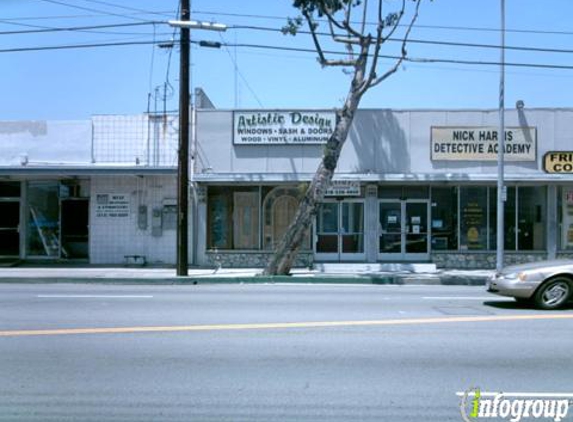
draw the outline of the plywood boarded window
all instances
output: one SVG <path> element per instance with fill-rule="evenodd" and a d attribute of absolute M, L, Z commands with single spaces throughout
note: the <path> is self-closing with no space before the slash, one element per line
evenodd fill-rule
<path fill-rule="evenodd" d="M 234 192 L 234 211 L 233 215 L 234 225 L 234 249 L 258 249 L 259 245 L 259 197 L 258 192 Z"/>
<path fill-rule="evenodd" d="M 293 219 L 297 210 L 298 204 L 298 200 L 292 196 L 284 195 L 276 199 L 272 207 L 272 244 L 274 248 L 282 238 Z"/>

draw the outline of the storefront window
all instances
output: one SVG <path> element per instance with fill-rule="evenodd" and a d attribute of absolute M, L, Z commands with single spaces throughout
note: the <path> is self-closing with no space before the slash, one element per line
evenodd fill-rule
<path fill-rule="evenodd" d="M 573 186 L 568 186 L 561 189 L 561 193 L 559 197 L 560 207 L 561 235 L 561 249 L 566 250 L 573 250 Z"/>
<path fill-rule="evenodd" d="M 208 248 L 213 249 L 259 249 L 259 187 L 245 187 L 232 189 L 227 187 L 210 187 L 208 193 Z"/>
<path fill-rule="evenodd" d="M 20 222 L 20 182 L 0 182 L 0 256 L 19 256 Z"/>
<path fill-rule="evenodd" d="M 395 186 L 381 185 L 378 189 L 378 199 L 425 199 L 429 198 L 429 188 L 426 186 Z"/>
<path fill-rule="evenodd" d="M 545 187 L 518 187 L 518 200 L 519 204 L 518 213 L 518 250 L 544 250 L 546 246 L 546 231 L 545 227 L 546 215 L 546 191 Z"/>
<path fill-rule="evenodd" d="M 6 197 L 19 198 L 20 196 L 20 182 L 0 182 L 0 197 Z"/>
<path fill-rule="evenodd" d="M 460 250 L 487 250 L 487 187 L 460 187 Z"/>
<path fill-rule="evenodd" d="M 456 187 L 449 187 L 447 188 L 432 188 L 432 208 L 431 212 L 432 218 L 431 224 L 432 236 L 432 250 L 458 250 L 458 200 Z"/>

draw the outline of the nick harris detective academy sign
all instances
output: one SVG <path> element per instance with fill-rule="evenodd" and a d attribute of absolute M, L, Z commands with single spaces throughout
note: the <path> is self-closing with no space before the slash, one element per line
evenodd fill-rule
<path fill-rule="evenodd" d="M 431 127 L 431 160 L 436 161 L 496 161 L 498 152 L 498 129 L 489 127 Z M 504 156 L 506 161 L 524 161 L 529 162 L 536 161 L 537 141 L 537 132 L 535 127 L 507 127 L 505 131 L 505 146 Z"/>

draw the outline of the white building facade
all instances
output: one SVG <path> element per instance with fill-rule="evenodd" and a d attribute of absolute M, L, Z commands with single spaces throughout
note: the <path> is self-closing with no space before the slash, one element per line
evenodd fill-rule
<path fill-rule="evenodd" d="M 339 161 L 334 182 L 316 216 L 296 265 L 309 266 L 318 262 L 433 262 L 447 268 L 495 268 L 498 110 L 358 110 Z M 91 120 L 68 122 L 0 122 L 0 256 L 24 259 L 81 260 L 94 264 L 146 263 L 156 265 L 173 265 L 176 254 L 176 204 L 177 116 L 94 116 Z M 324 145 L 336 122 L 332 110 L 204 110 L 198 110 L 192 132 L 191 159 L 189 261 L 196 266 L 263 267 L 295 213 L 300 199 L 321 160 Z M 523 109 L 506 111 L 506 144 L 505 261 L 509 263 L 573 256 L 573 115 L 572 109 Z"/>
<path fill-rule="evenodd" d="M 175 117 L 140 115 L 135 116 L 97 116 L 85 121 L 40 121 L 0 122 L 0 257 L 44 261 L 76 260 L 96 264 L 150 263 L 170 265 L 175 261 L 175 234 L 177 130 Z"/>

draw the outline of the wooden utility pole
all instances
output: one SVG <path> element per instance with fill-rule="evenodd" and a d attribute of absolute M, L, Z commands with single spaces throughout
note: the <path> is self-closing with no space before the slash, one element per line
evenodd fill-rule
<path fill-rule="evenodd" d="M 178 176 L 177 180 L 178 188 L 178 195 L 177 210 L 178 214 L 177 237 L 177 276 L 188 276 L 188 196 L 189 174 L 189 104 L 190 100 L 189 79 L 190 51 L 190 29 L 185 27 L 181 27 L 180 36 L 180 69 L 179 76 L 180 80 L 179 91 L 179 129 L 178 152 Z M 181 0 L 181 10 L 180 17 L 181 21 L 190 21 L 190 0 Z"/>

